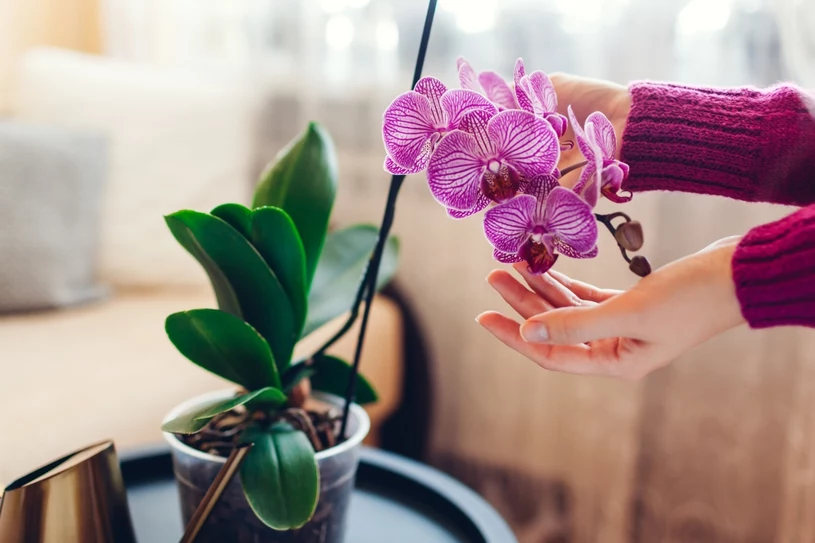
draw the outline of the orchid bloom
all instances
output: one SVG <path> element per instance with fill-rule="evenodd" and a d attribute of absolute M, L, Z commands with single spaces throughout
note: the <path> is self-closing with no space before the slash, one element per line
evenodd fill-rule
<path fill-rule="evenodd" d="M 477 92 L 482 92 L 491 101 L 498 105 L 499 110 L 510 109 L 519 109 L 515 94 L 509 85 L 498 73 L 491 71 L 485 71 L 477 74 L 468 62 L 460 56 L 457 60 L 457 65 L 461 87 L 467 89 Z"/>
<path fill-rule="evenodd" d="M 631 194 L 623 195 L 619 193 L 622 183 L 628 177 L 629 169 L 627 164 L 615 159 L 617 141 L 613 125 L 601 112 L 594 112 L 587 118 L 583 128 L 579 125 L 570 106 L 568 110 L 570 122 L 574 131 L 578 147 L 588 162 L 573 190 L 582 195 L 591 206 L 595 206 L 600 194 L 616 203 L 624 203 L 631 200 Z"/>
<path fill-rule="evenodd" d="M 496 112 L 496 106 L 475 91 L 461 89 L 448 90 L 444 84 L 436 78 L 426 77 L 418 81 L 413 91 L 409 91 L 397 97 L 383 113 L 383 138 L 387 155 L 384 168 L 392 174 L 403 175 L 419 172 L 426 168 L 434 148 L 444 135 L 458 128 L 463 116 L 470 111 L 483 110 L 491 114 Z"/>
<path fill-rule="evenodd" d="M 535 71 L 526 75 L 523 61 L 520 57 L 516 62 L 514 72 L 515 94 L 521 108 L 547 120 L 552 126 L 559 137 L 563 136 L 567 127 L 567 121 L 565 117 L 557 112 L 557 96 L 551 80 L 541 71 Z"/>
<path fill-rule="evenodd" d="M 554 173 L 560 154 L 557 136 L 549 123 L 528 112 L 517 110 L 505 110 L 491 117 L 484 109 L 468 113 L 462 120 L 460 129 L 450 133 L 441 140 L 429 161 L 427 175 L 431 192 L 438 202 L 447 207 L 452 218 L 461 218 L 471 215 L 487 207 L 491 201 L 504 202 L 520 192 L 533 192 L 538 190 L 534 181 Z"/>
<path fill-rule="evenodd" d="M 591 258 L 596 256 L 598 231 L 594 215 L 588 204 L 571 190 L 559 186 L 555 178 L 548 178 L 539 184 L 540 190 L 536 197 L 531 194 L 522 194 L 485 212 L 484 227 L 486 237 L 495 249 L 494 255 L 497 260 L 507 263 L 526 261 L 532 274 L 542 274 L 553 266 L 559 254 L 574 258 Z"/>

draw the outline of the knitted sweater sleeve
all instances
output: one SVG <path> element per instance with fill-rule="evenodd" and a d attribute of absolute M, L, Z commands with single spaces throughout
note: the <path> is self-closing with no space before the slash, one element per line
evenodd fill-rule
<path fill-rule="evenodd" d="M 719 195 L 749 201 L 762 201 L 782 204 L 805 205 L 815 202 L 815 102 L 793 85 L 781 85 L 765 90 L 746 88 L 724 89 L 698 88 L 671 84 L 637 83 L 631 86 L 632 104 L 622 141 L 621 159 L 631 167 L 630 175 L 622 188 L 633 191 L 667 190 Z"/>
<path fill-rule="evenodd" d="M 752 328 L 762 328 L 783 325 L 815 326 L 815 121 L 812 100 L 793 86 L 783 85 L 766 90 L 695 88 L 677 85 L 642 83 L 631 86 L 632 106 L 623 138 L 620 158 L 630 165 L 630 176 L 623 188 L 633 191 L 672 190 L 725 196 L 743 200 L 808 206 L 779 221 L 754 228 L 742 239 L 733 256 L 733 277 L 742 313 Z"/>

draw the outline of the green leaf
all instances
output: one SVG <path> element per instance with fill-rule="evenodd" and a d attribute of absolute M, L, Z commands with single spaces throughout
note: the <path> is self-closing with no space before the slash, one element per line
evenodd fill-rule
<path fill-rule="evenodd" d="M 170 340 L 183 355 L 198 365 L 217 375 L 243 386 L 249 390 L 255 390 L 270 386 L 281 388 L 280 378 L 269 345 L 260 334 L 247 323 L 232 314 L 213 309 L 199 309 L 172 314 L 166 319 L 165 328 Z"/>
<path fill-rule="evenodd" d="M 314 451 L 307 437 L 286 423 L 278 423 L 269 430 L 254 428 L 248 430 L 244 436 L 244 441 L 252 441 L 253 445 L 240 467 L 240 476 L 244 493 L 251 508 L 263 523 L 276 530 L 287 530 L 299 528 L 310 520 L 316 508 L 320 492 L 319 473 Z"/>
<path fill-rule="evenodd" d="M 213 286 L 218 305 L 221 309 L 238 317 L 242 317 L 241 307 L 236 294 L 229 281 L 215 261 L 210 257 L 184 222 L 170 215 L 165 217 L 165 221 L 176 240 L 191 254 L 197 259 L 208 275 Z"/>
<path fill-rule="evenodd" d="M 241 316 L 265 338 L 271 348 L 275 360 L 281 370 L 288 366 L 293 348 L 298 336 L 296 323 L 288 297 L 280 282 L 259 253 L 237 230 L 221 219 L 208 214 L 185 210 L 171 214 L 165 218 L 174 231 L 182 232 L 185 240 L 195 240 L 194 244 L 184 245 L 209 272 L 208 264 L 213 264 L 219 273 L 209 275 L 217 291 L 216 278 L 225 278 L 238 302 L 240 311 L 236 312 L 222 307 L 225 311 Z"/>
<path fill-rule="evenodd" d="M 252 212 L 252 243 L 273 271 L 288 294 L 296 320 L 298 333 L 303 329 L 307 311 L 307 296 L 305 250 L 302 241 L 292 220 L 283 209 L 272 207 L 262 207 Z"/>
<path fill-rule="evenodd" d="M 340 315 L 351 309 L 361 279 L 377 240 L 378 229 L 370 225 L 356 225 L 329 234 L 312 284 L 308 302 L 309 308 L 307 321 L 302 333 L 303 337 Z M 377 289 L 384 287 L 391 279 L 396 271 L 399 251 L 398 240 L 391 236 L 385 244 L 377 280 Z"/>
<path fill-rule="evenodd" d="M 312 366 L 316 373 L 311 377 L 311 385 L 313 389 L 333 394 L 342 397 L 346 394 L 346 390 L 352 370 L 352 366 L 346 362 L 336 357 L 328 355 L 321 355 L 314 358 Z M 363 375 L 357 374 L 355 389 L 355 401 L 362 405 L 377 401 L 378 397 L 373 387 Z"/>
<path fill-rule="evenodd" d="M 249 407 L 256 407 L 271 408 L 278 407 L 286 402 L 287 397 L 280 389 L 271 387 L 267 387 L 226 400 L 217 405 L 213 406 L 209 409 L 200 413 L 196 418 L 198 420 L 202 419 L 207 420 L 240 406 L 245 405 Z"/>
<path fill-rule="evenodd" d="M 212 214 L 228 223 L 246 238 L 263 258 L 280 282 L 287 294 L 295 316 L 298 334 L 304 324 L 307 310 L 307 295 L 304 247 L 293 221 L 283 209 L 272 207 L 263 207 L 253 211 L 239 204 L 225 204 L 213 209 Z"/>
<path fill-rule="evenodd" d="M 204 428 L 208 423 L 210 419 L 200 419 L 199 416 L 203 413 L 224 402 L 224 400 L 212 400 L 178 415 L 173 419 L 162 424 L 162 431 L 171 433 L 182 434 L 193 434 Z"/>
<path fill-rule="evenodd" d="M 281 151 L 263 174 L 255 192 L 252 207 L 257 208 L 267 206 L 279 207 L 286 211 L 292 219 L 302 240 L 305 251 L 306 269 L 306 285 L 310 285 L 322 250 L 336 193 L 337 179 L 336 155 L 333 143 L 327 132 L 315 123 L 310 123 L 305 132 Z"/>
<path fill-rule="evenodd" d="M 252 211 L 244 206 L 236 203 L 227 203 L 214 208 L 211 212 L 212 215 L 221 219 L 227 223 L 240 233 L 246 240 L 251 240 L 252 224 Z"/>

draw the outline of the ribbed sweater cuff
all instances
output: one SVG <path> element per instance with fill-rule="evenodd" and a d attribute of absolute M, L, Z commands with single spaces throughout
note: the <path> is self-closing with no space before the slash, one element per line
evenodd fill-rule
<path fill-rule="evenodd" d="M 748 201 L 763 201 L 802 205 L 815 201 L 815 183 L 811 172 L 815 171 L 815 121 L 804 103 L 805 97 L 795 86 L 783 85 L 765 90 L 746 88 L 725 89 L 697 88 L 671 84 L 636 83 L 631 85 L 632 105 L 622 140 L 621 159 L 631 166 L 630 176 L 623 188 L 634 191 L 667 190 L 720 195 Z"/>
<path fill-rule="evenodd" d="M 754 228 L 741 241 L 734 254 L 733 261 L 733 276 L 743 315 L 753 329 L 782 325 L 796 325 L 815 326 L 815 224 L 815 206 L 810 206 L 776 222 Z"/>

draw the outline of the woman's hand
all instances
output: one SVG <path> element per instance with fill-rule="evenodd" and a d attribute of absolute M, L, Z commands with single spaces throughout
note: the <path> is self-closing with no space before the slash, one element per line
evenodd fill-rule
<path fill-rule="evenodd" d="M 558 112 L 567 116 L 567 107 L 571 106 L 578 120 L 582 124 L 591 112 L 600 111 L 611 121 L 617 135 L 617 158 L 619 159 L 620 146 L 625 125 L 631 105 L 631 97 L 627 88 L 610 82 L 579 77 L 561 73 L 556 73 L 549 76 L 555 88 L 558 100 Z M 562 169 L 585 160 L 578 149 L 575 147 L 570 150 L 563 152 L 559 166 Z M 568 186 L 570 181 L 576 181 L 580 170 L 567 176 L 564 183 Z M 574 134 L 570 126 L 562 139 L 574 141 Z"/>
<path fill-rule="evenodd" d="M 562 274 L 552 271 L 540 276 L 529 275 L 524 263 L 514 265 L 532 291 L 524 286 L 505 270 L 494 270 L 486 279 L 526 321 L 522 324 L 497 312 L 484 312 L 476 320 L 500 340 L 546 369 L 568 373 L 600 375 L 637 379 L 668 363 L 689 349 L 720 333 L 744 322 L 733 283 L 731 260 L 739 237 L 724 239 L 695 254 L 672 263 L 654 272 L 628 291 L 605 290 L 573 280 Z"/>

